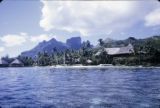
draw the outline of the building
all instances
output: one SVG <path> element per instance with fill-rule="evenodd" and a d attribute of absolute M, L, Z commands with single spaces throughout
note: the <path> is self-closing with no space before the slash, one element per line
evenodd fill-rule
<path fill-rule="evenodd" d="M 79 64 L 80 62 L 80 58 L 77 58 L 74 60 L 75 64 Z"/>
<path fill-rule="evenodd" d="M 88 64 L 92 64 L 93 63 L 92 60 L 88 59 L 89 60 L 86 60 L 87 65 Z"/>
<path fill-rule="evenodd" d="M 8 67 L 9 65 L 9 63 L 3 59 L 0 59 L 0 67 Z"/>
<path fill-rule="evenodd" d="M 130 44 L 127 46 L 123 47 L 109 48 L 105 48 L 105 52 L 106 51 L 108 55 L 113 56 L 127 56 L 133 54 L 134 54 L 134 47 Z M 99 56 L 101 53 L 101 51 L 98 51 L 96 54 L 96 56 Z"/>
<path fill-rule="evenodd" d="M 16 59 L 12 62 L 11 62 L 10 66 L 13 67 L 23 67 L 24 65 L 20 60 Z"/>

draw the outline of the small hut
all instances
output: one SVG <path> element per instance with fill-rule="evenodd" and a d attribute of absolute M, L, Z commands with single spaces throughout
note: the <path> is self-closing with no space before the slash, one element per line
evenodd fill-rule
<path fill-rule="evenodd" d="M 93 63 L 92 60 L 88 59 L 87 61 L 86 59 L 86 62 L 88 65 Z"/>
<path fill-rule="evenodd" d="M 13 67 L 23 67 L 24 65 L 20 60 L 16 59 L 12 62 L 11 62 L 10 66 Z"/>
<path fill-rule="evenodd" d="M 73 61 L 77 64 L 81 63 L 80 62 L 80 58 L 77 58 Z"/>
<path fill-rule="evenodd" d="M 0 59 L 0 67 L 8 67 L 9 65 L 9 63 L 3 59 Z"/>

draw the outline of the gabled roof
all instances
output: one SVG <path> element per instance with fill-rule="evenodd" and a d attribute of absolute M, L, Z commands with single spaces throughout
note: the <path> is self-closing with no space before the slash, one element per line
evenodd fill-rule
<path fill-rule="evenodd" d="M 134 53 L 134 49 L 132 45 L 130 43 L 129 45 L 125 47 L 115 48 L 105 48 L 106 52 L 110 55 L 114 55 L 123 54 L 129 54 Z"/>
<path fill-rule="evenodd" d="M 3 59 L 0 59 L 0 64 L 8 65 L 9 63 Z"/>
<path fill-rule="evenodd" d="M 119 53 L 120 49 L 121 48 L 105 48 L 105 52 L 106 50 L 107 54 L 112 55 Z"/>
<path fill-rule="evenodd" d="M 92 60 L 89 59 L 85 62 L 89 63 L 92 63 Z"/>
<path fill-rule="evenodd" d="M 16 59 L 10 64 L 22 64 L 23 66 L 23 64 L 20 60 Z"/>
<path fill-rule="evenodd" d="M 126 54 L 130 54 L 134 53 L 134 49 L 132 45 L 130 43 L 128 46 L 124 47 L 110 48 L 105 48 L 105 50 L 109 55 L 113 55 Z M 96 55 L 100 55 L 101 52 L 99 50 L 96 54 Z"/>

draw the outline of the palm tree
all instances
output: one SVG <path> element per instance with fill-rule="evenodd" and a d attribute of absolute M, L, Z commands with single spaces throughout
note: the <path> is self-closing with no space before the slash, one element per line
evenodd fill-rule
<path fill-rule="evenodd" d="M 37 60 L 37 65 L 41 65 L 40 60 L 42 55 L 39 51 L 38 53 Z"/>
<path fill-rule="evenodd" d="M 101 64 L 105 64 L 110 62 L 108 53 L 106 52 L 104 48 L 101 50 L 100 57 L 100 62 Z"/>
<path fill-rule="evenodd" d="M 102 46 L 100 47 L 104 46 L 104 42 L 103 39 L 99 39 L 98 41 L 100 46 Z"/>
<path fill-rule="evenodd" d="M 139 46 L 139 52 L 138 50 L 139 60 L 139 66 L 141 63 L 142 57 L 143 47 L 141 46 Z"/>
<path fill-rule="evenodd" d="M 90 48 L 91 48 L 91 44 L 89 40 L 88 41 L 87 39 L 86 44 L 87 49 Z"/>
<path fill-rule="evenodd" d="M 56 60 L 56 64 L 57 66 L 58 62 L 57 54 L 58 56 L 57 52 L 57 48 L 55 46 L 53 50 L 54 52 L 54 56 L 56 57 L 54 57 Z"/>
<path fill-rule="evenodd" d="M 72 58 L 73 60 L 72 51 L 68 49 L 65 51 L 65 56 L 67 61 L 68 61 L 69 64 L 72 64 Z"/>

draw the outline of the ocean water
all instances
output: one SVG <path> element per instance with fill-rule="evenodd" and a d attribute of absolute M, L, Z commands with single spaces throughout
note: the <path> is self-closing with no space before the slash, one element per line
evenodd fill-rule
<path fill-rule="evenodd" d="M 48 67 L 40 68 L 0 68 L 0 107 L 5 108 L 160 108 L 160 69 L 156 68 L 118 68 L 96 69 L 59 69 L 50 68 Z"/>

